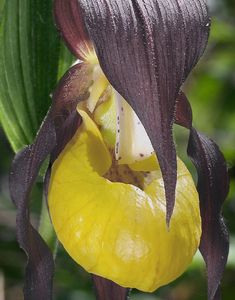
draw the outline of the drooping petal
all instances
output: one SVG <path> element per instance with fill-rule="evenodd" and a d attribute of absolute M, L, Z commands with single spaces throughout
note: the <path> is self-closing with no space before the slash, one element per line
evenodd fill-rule
<path fill-rule="evenodd" d="M 54 0 L 54 14 L 55 20 L 57 27 L 71 52 L 80 60 L 84 60 L 87 56 L 92 50 L 92 46 L 87 32 L 85 26 L 84 28 L 83 20 L 80 9 L 78 5 L 78 0 Z"/>
<path fill-rule="evenodd" d="M 51 160 L 53 162 L 73 135 L 81 123 L 81 119 L 76 110 L 77 103 L 85 97 L 88 97 L 89 79 L 90 71 L 86 64 L 77 64 L 65 74 L 53 96 L 53 104 L 38 133 L 34 143 L 24 149 L 15 157 L 10 174 L 10 187 L 11 197 L 17 208 L 17 236 L 19 244 L 24 250 L 28 257 L 28 261 L 26 269 L 25 296 L 25 300 L 48 300 L 52 299 L 52 279 L 54 266 L 52 254 L 38 233 L 31 225 L 29 211 L 30 193 L 39 171 L 40 167 L 47 156 L 52 155 Z M 48 170 L 45 183 L 45 190 L 47 191 L 47 185 L 50 175 L 50 170 Z"/>
<path fill-rule="evenodd" d="M 208 280 L 208 298 L 211 300 L 216 300 L 221 299 L 220 284 L 227 260 L 229 247 L 229 243 L 228 232 L 221 212 L 223 204 L 227 196 L 228 192 L 229 181 L 227 168 L 225 160 L 217 145 L 210 139 L 198 132 L 192 126 L 192 115 L 190 105 L 185 95 L 181 93 L 177 100 L 176 115 L 175 120 L 177 124 L 190 129 L 190 135 L 188 147 L 188 154 L 192 160 L 197 170 L 198 176 L 198 183 L 197 188 L 199 193 L 202 222 L 202 234 L 200 246 L 200 250 L 206 263 Z"/>
<path fill-rule="evenodd" d="M 109 181 L 107 174 L 111 167 L 110 154 L 98 128 L 86 113 L 79 110 L 83 120 L 82 125 L 72 139 L 66 146 L 53 165 L 48 197 L 48 202 L 51 218 L 58 238 L 72 258 L 87 271 L 111 280 L 124 287 L 137 288 L 144 291 L 153 291 L 159 287 L 168 283 L 178 277 L 186 269 L 199 245 L 201 232 L 201 225 L 198 195 L 190 174 L 182 162 L 178 161 L 178 178 L 176 192 L 176 205 L 174 214 L 172 218 L 172 225 L 168 231 L 165 221 L 166 215 L 166 206 L 162 176 L 156 161 L 152 160 L 156 170 L 151 180 L 144 185 L 143 190 L 132 184 Z M 111 284 L 107 283 L 108 292 Z M 128 171 L 122 176 L 128 176 Z M 135 183 L 139 178 L 134 177 Z"/>
<path fill-rule="evenodd" d="M 184 1 L 180 0 L 144 0 L 111 0 L 101 0 L 97 1 L 79 0 L 80 6 L 87 30 L 93 43 L 101 66 L 108 79 L 116 90 L 131 104 L 147 131 L 158 157 L 164 179 L 167 202 L 167 220 L 169 220 L 173 210 L 176 180 L 176 156 L 172 133 L 172 128 L 176 98 L 183 82 L 203 52 L 207 42 L 209 27 L 209 20 L 205 0 Z"/>
<path fill-rule="evenodd" d="M 51 116 L 51 112 L 49 112 L 41 128 L 34 144 L 27 147 L 18 154 L 16 156 L 13 162 L 10 175 L 10 190 L 11 196 L 17 208 L 17 238 L 20 245 L 24 250 L 28 257 L 28 261 L 26 271 L 26 278 L 24 292 L 26 300 L 39 300 L 43 299 L 47 300 L 52 299 L 52 278 L 54 267 L 53 258 L 49 249 L 36 230 L 32 226 L 30 222 L 29 209 L 29 195 L 42 163 L 54 148 L 56 143 L 56 139 L 55 128 Z"/>
<path fill-rule="evenodd" d="M 191 130 L 188 149 L 188 153 L 197 168 L 198 176 L 198 184 L 197 186 L 200 198 L 200 205 L 203 231 L 200 246 L 200 250 L 207 265 L 208 287 L 208 296 L 210 300 L 213 300 L 217 291 L 220 287 L 220 284 L 227 260 L 229 248 L 229 241 L 228 232 L 221 213 L 222 206 L 228 193 L 228 184 L 229 182 L 227 168 L 224 158 L 217 145 L 210 139 L 206 137 L 192 128 Z"/>

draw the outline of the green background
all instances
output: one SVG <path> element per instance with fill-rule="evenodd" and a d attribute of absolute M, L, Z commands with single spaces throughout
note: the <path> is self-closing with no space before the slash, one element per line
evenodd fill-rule
<path fill-rule="evenodd" d="M 25 94 L 29 101 L 26 108 L 22 105 L 17 108 L 9 107 L 9 113 L 2 110 L 0 116 L 2 123 L 0 127 L 0 299 L 15 300 L 23 299 L 22 290 L 24 267 L 26 258 L 23 252 L 18 247 L 15 236 L 15 210 L 9 198 L 8 187 L 8 173 L 14 153 L 12 147 L 16 150 L 30 141 L 35 134 L 50 102 L 49 95 L 55 86 L 57 80 L 64 72 L 73 59 L 60 43 L 52 21 L 51 10 L 44 6 L 41 1 L 35 0 L 33 7 L 29 7 L 32 16 L 24 22 L 24 14 L 21 19 L 17 13 L 13 23 L 8 22 L 12 15 L 5 20 L 2 16 L 5 1 L 0 0 L 0 39 L 3 32 L 3 25 L 5 31 L 9 31 L 10 39 L 4 40 L 8 47 L 4 50 L 0 44 L 0 54 L 13 72 L 17 65 L 11 65 L 10 55 L 19 55 L 19 48 L 21 52 L 21 73 L 15 72 L 15 78 L 8 80 L 7 74 L 2 73 L 3 68 L 1 64 L 0 77 L 0 99 L 9 103 L 8 86 L 17 86 L 12 95 L 23 102 Z M 214 139 L 220 147 L 227 160 L 231 181 L 230 194 L 224 206 L 224 215 L 231 234 L 231 243 L 229 259 L 222 284 L 223 300 L 233 300 L 235 296 L 235 153 L 235 2 L 231 0 L 210 0 L 210 5 L 212 20 L 212 25 L 209 43 L 206 53 L 185 84 L 184 89 L 192 104 L 194 116 L 194 126 Z M 206 299 L 206 276 L 204 266 L 200 254 L 197 254 L 191 266 L 185 274 L 176 281 L 152 294 L 144 294 L 133 290 L 131 300 L 158 300 L 162 299 L 173 300 Z M 56 269 L 54 289 L 55 300 L 94 299 L 90 275 L 85 272 L 73 262 L 60 245 L 56 260 Z M 25 132 L 19 128 L 7 129 L 5 118 L 17 118 L 18 113 L 27 114 L 27 109 L 32 111 L 35 116 L 29 121 L 28 128 L 33 129 Z M 178 153 L 187 163 L 193 174 L 195 173 L 193 168 L 185 154 L 188 131 L 175 127 L 175 134 Z M 42 185 L 40 177 L 33 191 L 32 216 L 34 224 L 38 224 L 41 207 Z M 18 28 L 18 34 L 15 38 L 19 38 L 23 34 L 27 35 L 28 25 L 37 19 L 37 24 L 35 28 L 31 26 L 31 32 L 37 34 L 36 42 L 28 41 L 27 47 L 14 39 L 14 25 L 21 24 Z M 22 89 L 20 75 L 24 76 L 24 86 L 30 73 L 35 79 L 35 85 L 26 85 L 25 90 Z M 22 140 L 13 142 L 14 132 L 18 132 Z M 9 5 L 19 5 L 19 1 L 9 0 Z M 27 0 L 22 0 L 20 4 L 27 4 Z M 8 133 L 9 142 L 4 132 Z M 51 48 L 48 54 L 48 44 Z M 14 116 L 11 112 L 15 109 Z M 44 81 L 40 85 L 40 79 Z M 47 65 L 46 69 L 41 67 Z M 44 61 L 44 65 L 39 62 Z M 44 89 L 39 88 L 44 85 Z"/>

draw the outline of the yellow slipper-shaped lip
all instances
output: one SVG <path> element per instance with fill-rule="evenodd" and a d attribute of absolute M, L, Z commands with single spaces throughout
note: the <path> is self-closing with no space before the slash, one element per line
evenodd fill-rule
<path fill-rule="evenodd" d="M 49 208 L 52 221 L 59 240 L 72 258 L 87 271 L 111 280 L 124 287 L 136 288 L 143 291 L 151 292 L 175 279 L 185 271 L 198 247 L 201 233 L 201 223 L 199 210 L 198 195 L 190 174 L 182 162 L 178 158 L 178 177 L 176 193 L 176 204 L 169 231 L 166 225 L 166 208 L 163 181 L 159 168 L 155 159 L 155 178 L 142 190 L 134 185 L 110 181 L 102 176 L 109 170 L 111 163 L 111 156 L 99 130 L 87 113 L 81 110 L 79 112 L 83 119 L 83 123 L 73 138 L 67 145 L 53 165 L 48 198 Z"/>

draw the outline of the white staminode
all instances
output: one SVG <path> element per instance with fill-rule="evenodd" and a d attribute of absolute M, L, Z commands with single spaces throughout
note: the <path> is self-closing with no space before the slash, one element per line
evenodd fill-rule
<path fill-rule="evenodd" d="M 144 127 L 136 114 L 129 104 L 125 100 L 117 91 L 113 91 L 116 104 L 117 114 L 117 127 L 116 140 L 115 155 L 120 164 L 129 164 L 145 159 L 153 154 L 154 150 L 152 146 L 151 142 L 146 132 Z"/>

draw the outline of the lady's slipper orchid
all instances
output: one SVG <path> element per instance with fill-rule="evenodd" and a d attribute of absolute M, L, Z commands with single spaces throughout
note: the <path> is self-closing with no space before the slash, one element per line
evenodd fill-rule
<path fill-rule="evenodd" d="M 228 179 L 226 166 L 223 156 L 213 141 L 198 133 L 192 126 L 191 108 L 185 96 L 180 90 L 182 84 L 201 56 L 206 46 L 210 24 L 205 1 L 161 0 L 55 0 L 54 5 L 56 23 L 67 45 L 79 60 L 63 77 L 53 95 L 53 103 L 33 145 L 27 147 L 17 155 L 13 163 L 10 180 L 11 196 L 17 207 L 18 239 L 28 256 L 25 292 L 26 299 L 51 299 L 51 288 L 53 268 L 53 259 L 46 245 L 30 223 L 28 207 L 30 191 L 43 161 L 50 154 L 51 163 L 45 179 L 45 186 L 51 219 L 59 239 L 72 257 L 88 271 L 99 276 L 94 276 L 98 299 L 126 299 L 128 288 L 137 288 L 144 291 L 152 291 L 178 277 L 187 267 L 199 245 L 208 269 L 208 299 L 219 299 L 220 291 L 219 287 L 228 254 L 228 235 L 220 212 L 228 190 Z M 200 218 L 198 198 L 191 176 L 182 162 L 176 156 L 172 133 L 173 122 L 190 129 L 188 152 L 198 171 L 198 190 L 200 201 Z"/>

